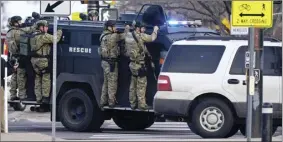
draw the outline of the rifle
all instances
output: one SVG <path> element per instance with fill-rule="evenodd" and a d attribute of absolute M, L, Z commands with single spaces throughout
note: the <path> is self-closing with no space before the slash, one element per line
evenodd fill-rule
<path fill-rule="evenodd" d="M 153 73 L 155 80 L 157 80 L 157 78 L 155 72 L 155 67 L 153 61 L 152 63 L 152 59 L 151 56 L 147 53 L 144 52 L 143 49 L 142 45 L 140 45 L 140 43 L 137 39 L 136 34 L 135 36 L 134 32 L 132 32 L 132 35 L 134 39 L 137 43 L 140 49 L 140 51 L 139 49 L 140 55 L 143 51 L 145 54 L 145 61 L 146 63 L 149 62 L 151 67 L 152 67 Z"/>

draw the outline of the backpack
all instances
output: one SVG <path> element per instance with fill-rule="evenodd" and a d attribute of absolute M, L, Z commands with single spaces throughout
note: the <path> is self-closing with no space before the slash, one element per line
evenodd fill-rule
<path fill-rule="evenodd" d="M 25 56 L 30 56 L 34 55 L 34 51 L 32 51 L 31 39 L 38 35 L 43 34 L 41 33 L 24 33 L 20 35 L 20 50 L 19 54 Z"/>
<path fill-rule="evenodd" d="M 17 54 L 19 49 L 18 50 L 18 46 L 14 38 L 12 40 L 12 35 L 10 34 L 13 34 L 9 32 L 13 30 L 18 30 L 16 28 L 12 28 L 7 31 L 7 35 L 6 36 L 7 40 L 6 40 L 9 52 L 10 53 L 13 55 L 16 55 Z"/>
<path fill-rule="evenodd" d="M 107 50 L 103 49 L 106 47 L 103 47 L 101 44 L 100 47 L 98 49 L 98 54 L 102 57 L 103 54 L 104 56 L 107 55 Z M 102 42 L 103 38 L 108 35 L 113 34 L 111 33 L 106 33 L 100 37 L 100 42 Z"/>

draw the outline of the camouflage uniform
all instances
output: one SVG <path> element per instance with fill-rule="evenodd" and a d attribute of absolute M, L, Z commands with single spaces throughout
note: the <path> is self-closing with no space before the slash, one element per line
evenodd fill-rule
<path fill-rule="evenodd" d="M 20 35 L 26 33 L 30 33 L 34 31 L 35 30 L 35 26 L 28 27 L 24 28 L 21 28 L 10 25 L 10 29 L 8 33 L 7 31 L 6 39 L 8 46 L 9 51 L 12 56 L 13 60 L 15 61 L 19 60 L 20 64 L 24 59 L 19 55 L 20 39 Z M 24 67 L 21 67 L 25 65 L 19 65 L 19 67 L 15 69 L 11 77 L 11 86 L 10 90 L 11 100 L 13 100 L 17 98 L 17 87 L 19 91 L 19 97 L 20 99 L 24 99 L 27 97 L 26 92 L 26 71 Z M 10 18 L 13 20 L 14 17 Z M 14 65 L 15 65 L 15 63 L 11 63 Z M 11 21 L 11 23 L 13 22 L 15 21 Z"/>
<path fill-rule="evenodd" d="M 147 84 L 147 80 L 145 62 L 145 58 L 146 54 L 149 54 L 147 49 L 144 43 L 147 42 L 152 42 L 156 39 L 157 35 L 156 31 L 151 35 L 147 35 L 147 34 L 134 31 L 133 33 L 129 33 L 126 35 L 125 44 L 128 56 L 129 56 L 131 61 L 129 65 L 132 74 L 131 79 L 130 90 L 129 95 L 129 99 L 131 106 L 132 109 L 136 109 L 138 103 L 138 108 L 141 109 L 147 109 L 147 106 L 145 98 Z M 132 34 L 134 34 L 138 40 L 138 44 L 135 40 Z"/>
<path fill-rule="evenodd" d="M 125 33 L 127 33 L 129 29 L 126 28 L 124 33 L 119 34 L 117 33 L 112 32 L 108 30 L 104 30 L 100 38 L 101 42 L 101 45 L 99 49 L 99 55 L 100 53 L 102 59 L 101 64 L 102 67 L 104 72 L 104 82 L 103 82 L 101 98 L 100 103 L 101 107 L 102 107 L 108 104 L 111 108 L 115 105 L 116 98 L 115 98 L 117 90 L 118 74 L 118 60 L 120 53 L 120 47 L 118 46 L 118 42 L 125 39 Z"/>
<path fill-rule="evenodd" d="M 34 70 L 36 74 L 35 80 L 35 84 L 34 89 L 36 97 L 37 102 L 39 103 L 42 101 L 43 103 L 47 103 L 49 102 L 49 98 L 51 87 L 50 73 L 48 69 L 49 65 L 49 61 L 50 57 L 49 58 L 51 48 L 50 44 L 53 43 L 53 35 L 37 30 L 34 34 L 38 34 L 33 39 L 32 37 L 30 42 L 31 44 L 32 51 L 35 52 L 35 56 L 31 58 L 31 62 Z M 39 24 L 43 24 L 39 26 L 48 26 L 47 21 L 43 20 L 37 22 L 37 26 L 39 27 L 38 23 Z M 58 29 L 57 36 L 57 42 L 59 42 L 62 36 L 62 31 Z"/>

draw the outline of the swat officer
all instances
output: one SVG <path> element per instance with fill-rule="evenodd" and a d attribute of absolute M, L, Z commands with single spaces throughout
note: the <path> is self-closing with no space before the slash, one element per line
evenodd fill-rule
<path fill-rule="evenodd" d="M 79 16 L 82 21 L 87 21 L 87 15 L 83 13 L 80 13 Z"/>
<path fill-rule="evenodd" d="M 21 34 L 26 33 L 30 33 L 34 31 L 35 27 L 34 26 L 22 28 L 22 22 L 21 24 L 22 18 L 19 16 L 14 16 L 10 18 L 9 24 L 10 24 L 9 28 L 10 28 L 7 33 L 6 36 L 7 45 L 9 50 L 10 56 L 9 62 L 14 66 L 14 71 L 11 78 L 10 99 L 11 101 L 19 99 L 20 98 L 21 100 L 26 99 L 27 95 L 26 94 L 26 78 L 25 63 L 24 61 L 26 60 L 23 56 L 19 55 L 20 37 Z M 19 98 L 17 96 L 17 87 L 19 91 Z"/>
<path fill-rule="evenodd" d="M 47 33 L 48 29 L 48 22 L 45 20 L 41 20 L 36 23 L 36 31 L 34 32 L 35 36 L 34 37 L 30 39 L 31 50 L 33 53 L 31 60 L 32 65 L 36 74 L 35 81 L 34 91 L 35 93 L 37 102 L 40 103 L 48 104 L 49 102 L 49 97 L 51 88 L 50 71 L 50 65 L 49 67 L 50 59 L 50 51 L 51 49 L 50 44 L 53 43 L 53 35 L 51 35 Z M 62 36 L 62 31 L 58 29 L 57 36 L 57 42 L 59 42 Z"/>
<path fill-rule="evenodd" d="M 38 21 L 39 21 L 41 17 L 39 13 L 35 12 L 32 12 L 32 16 L 33 18 L 31 22 L 34 24 Z"/>
<path fill-rule="evenodd" d="M 89 10 L 88 16 L 88 20 L 91 21 L 98 21 L 98 17 L 99 15 L 97 11 L 93 10 L 91 10 L 90 12 Z"/>
<path fill-rule="evenodd" d="M 115 26 L 116 22 L 114 21 L 110 20 L 106 22 L 105 23 L 105 29 L 100 37 L 101 45 L 99 49 L 99 53 L 102 59 L 101 64 L 102 67 L 104 72 L 104 82 L 103 84 L 100 105 L 102 107 L 108 104 L 110 108 L 111 107 L 114 107 L 116 101 L 116 97 L 118 76 L 118 59 L 120 55 L 120 48 L 118 44 L 118 42 L 125 39 L 125 35 L 129 30 L 129 25 L 126 25 L 126 27 L 124 33 L 117 33 L 117 31 Z"/>
<path fill-rule="evenodd" d="M 143 110 L 147 109 L 147 105 L 146 103 L 145 96 L 147 84 L 147 78 L 146 74 L 147 70 L 145 64 L 145 58 L 148 51 L 144 44 L 147 42 L 153 42 L 157 37 L 158 26 L 155 26 L 152 34 L 150 35 L 144 34 L 146 33 L 141 33 L 141 29 L 142 25 L 139 21 L 134 24 L 135 30 L 126 36 L 125 43 L 127 54 L 129 57 L 131 61 L 129 65 L 132 74 L 130 87 L 129 98 L 132 110 L 137 108 Z"/>

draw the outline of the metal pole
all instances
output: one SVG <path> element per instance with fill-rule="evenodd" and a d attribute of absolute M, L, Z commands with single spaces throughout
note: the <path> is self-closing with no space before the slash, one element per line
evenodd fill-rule
<path fill-rule="evenodd" d="M 255 75 L 255 93 L 252 97 L 252 117 L 253 115 L 252 122 L 252 137 L 255 138 L 261 138 L 261 130 L 262 120 L 261 122 L 262 114 L 262 108 L 263 80 L 263 73 L 262 75 L 263 67 L 263 63 L 264 63 L 263 59 L 264 55 L 263 54 L 264 50 L 263 45 L 263 30 L 259 28 L 255 28 L 254 31 L 254 41 L 254 48 L 256 57 L 255 62 L 254 77 Z"/>
<path fill-rule="evenodd" d="M 248 41 L 250 57 L 249 72 L 249 77 L 247 81 L 247 95 L 248 93 L 247 100 L 247 106 L 248 110 L 247 110 L 246 127 L 246 131 L 247 141 L 249 142 L 251 141 L 252 127 L 252 97 L 254 94 L 254 85 L 255 81 L 254 76 L 254 68 L 253 70 L 254 64 L 254 32 L 254 28 L 249 28 L 249 43 Z"/>
<path fill-rule="evenodd" d="M 281 114 L 281 118 L 282 120 L 281 125 L 283 125 L 283 116 L 282 118 L 283 112 L 283 105 L 282 105 L 283 101 L 282 91 L 283 87 L 283 81 L 282 77 L 283 69 L 283 62 L 282 62 L 281 69 L 282 69 L 281 74 L 281 96 L 280 94 L 281 98 L 281 107 L 282 107 L 281 110 L 282 111 Z M 281 40 L 282 48 L 282 54 L 281 54 L 283 58 L 283 43 Z M 282 142 L 283 142 L 283 128 L 282 131 L 282 135 L 281 133 L 282 137 Z M 283 4 L 281 4 L 282 7 L 281 8 L 283 14 Z M 281 33 L 283 33 L 283 28 L 280 29 L 282 29 Z M 283 39 L 283 34 L 281 34 L 282 36 L 282 41 Z M 282 24 L 282 28 L 283 26 L 283 22 L 281 22 Z M 283 16 L 282 14 L 282 18 L 283 20 Z M 282 61 L 282 58 L 281 60 Z"/>
<path fill-rule="evenodd" d="M 56 85 L 57 79 L 56 81 L 57 71 L 57 18 L 58 20 L 57 16 L 54 16 L 53 39 L 53 70 L 52 87 L 52 141 L 55 141 L 56 139 Z"/>
<path fill-rule="evenodd" d="M 262 127 L 262 142 L 272 142 L 273 126 L 273 108 L 271 103 L 264 103 L 262 107 L 262 115 L 263 113 L 262 118 L 263 122 Z"/>
<path fill-rule="evenodd" d="M 1 36 L 0 45 L 0 50 L 1 54 L 0 54 L 1 56 L 4 52 L 4 49 L 2 53 L 2 1 L 0 0 L 0 32 Z M 0 115 L 0 127 L 1 130 L 1 125 L 4 125 L 2 124 L 1 124 L 2 122 L 2 116 L 4 112 L 1 112 Z M 1 82 L 2 84 L 2 75 L 1 70 L 3 69 L 0 69 L 1 80 L 0 83 L 0 87 L 2 87 Z M 4 97 L 0 97 L 1 98 L 0 102 L 1 100 L 0 104 L 2 105 L 0 107 L 4 106 L 5 105 L 1 103 L 3 102 L 2 99 Z M 0 142 L 1 140 L 1 138 L 2 132 L 0 129 Z M 3 61 L 0 61 L 0 67 L 2 67 L 1 62 Z M 4 110 L 1 108 L 0 108 L 0 111 Z"/>

